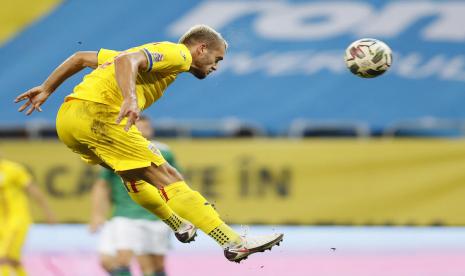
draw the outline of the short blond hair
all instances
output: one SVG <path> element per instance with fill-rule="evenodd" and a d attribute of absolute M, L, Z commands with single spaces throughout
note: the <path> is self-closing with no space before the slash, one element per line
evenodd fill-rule
<path fill-rule="evenodd" d="M 214 45 L 220 42 L 224 44 L 226 50 L 228 48 L 228 44 L 221 34 L 209 26 L 201 24 L 202 25 L 195 25 L 189 29 L 186 33 L 183 34 L 179 40 L 179 43 L 190 45 L 197 42 L 203 42 L 210 46 Z"/>

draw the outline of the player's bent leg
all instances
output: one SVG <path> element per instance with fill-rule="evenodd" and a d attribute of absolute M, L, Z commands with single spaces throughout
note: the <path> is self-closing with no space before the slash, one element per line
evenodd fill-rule
<path fill-rule="evenodd" d="M 157 188 L 150 184 L 142 180 L 130 181 L 124 180 L 124 183 L 128 192 L 128 195 L 137 203 L 154 214 L 158 217 L 163 220 L 169 219 L 175 213 L 171 209 L 164 201 L 159 194 Z"/>
<path fill-rule="evenodd" d="M 151 183 L 156 183 L 164 200 L 170 208 L 180 216 L 193 223 L 194 225 L 213 238 L 221 245 L 233 242 L 240 242 L 240 236 L 236 233 L 220 219 L 219 215 L 210 203 L 199 193 L 191 189 L 182 179 L 178 172 L 168 164 L 166 163 L 159 166 L 153 165 L 138 171 L 141 176 Z"/>
<path fill-rule="evenodd" d="M 219 215 L 203 196 L 189 188 L 186 183 L 182 181 L 167 186 L 160 191 L 162 193 L 169 206 L 179 214 L 189 220 L 211 237 L 223 248 L 225 257 L 230 261 L 240 262 L 242 260 L 246 259 L 249 255 L 267 250 L 280 243 L 283 238 L 283 234 L 275 234 L 253 237 L 242 237 L 220 219 Z"/>
<path fill-rule="evenodd" d="M 218 213 L 206 199 L 197 192 L 192 190 L 183 180 L 181 176 L 173 167 L 166 163 L 157 166 L 153 164 L 149 167 L 143 168 L 133 172 L 138 173 L 144 180 L 157 186 L 163 199 L 171 209 L 183 218 L 184 218 L 191 222 L 207 234 L 223 223 L 219 217 Z M 123 176 L 127 178 L 128 174 L 124 173 Z"/>
<path fill-rule="evenodd" d="M 206 199 L 197 192 L 192 190 L 182 179 L 181 175 L 171 166 L 167 162 L 158 166 L 152 163 L 152 166 L 124 172 L 119 172 L 123 178 L 131 180 L 140 177 L 157 186 L 163 199 L 172 210 L 181 217 L 189 221 L 206 233 L 210 233 L 215 228 L 221 227 L 224 223 L 219 217 L 218 213 Z M 235 240 L 239 241 L 239 235 L 235 234 L 229 227 L 223 227 L 224 234 L 233 238 L 230 240 Z M 133 185 L 138 182 L 130 181 Z"/>
<path fill-rule="evenodd" d="M 169 206 L 181 216 L 192 222 L 196 226 L 207 234 L 220 227 L 224 224 L 219 215 L 210 203 L 199 193 L 193 190 L 183 181 L 179 181 L 166 186 L 159 190 L 162 196 Z M 227 236 L 234 236 L 232 240 L 239 239 L 239 235 L 235 235 L 229 231 L 223 234 Z"/>
<path fill-rule="evenodd" d="M 251 254 L 264 251 L 273 247 L 281 242 L 283 238 L 283 234 L 276 234 L 254 237 L 242 237 L 225 223 L 221 219 L 219 215 L 210 203 L 199 193 L 193 190 L 183 181 L 178 181 L 170 184 L 160 183 L 157 185 L 164 185 L 160 189 L 160 193 L 169 206 L 179 215 L 193 223 L 197 227 L 214 239 L 224 250 L 225 257 L 229 260 L 239 262 L 247 257 Z M 144 176 L 155 183 L 157 174 L 161 171 L 166 171 L 170 172 L 171 169 L 169 165 L 165 168 L 161 168 L 153 165 L 145 171 Z"/>
<path fill-rule="evenodd" d="M 195 236 L 195 226 L 200 229 L 214 239 L 225 251 L 225 256 L 232 261 L 239 261 L 246 258 L 249 255 L 270 248 L 279 242 L 283 238 L 278 236 L 259 237 L 252 242 L 243 239 L 232 229 L 222 221 L 218 214 L 208 201 L 199 193 L 190 189 L 188 185 L 183 181 L 179 173 L 162 159 L 158 161 L 154 159 L 157 162 L 152 162 L 150 166 L 146 167 L 125 167 L 127 170 L 115 168 L 122 177 L 129 183 L 128 190 L 138 187 L 144 183 L 140 181 L 141 179 L 149 183 L 158 188 L 164 200 L 176 216 L 173 216 L 171 220 L 163 220 L 174 229 L 177 239 L 184 242 L 190 242 Z M 232 258 L 226 250 L 233 248 L 242 248 L 243 253 Z M 141 200 L 141 206 L 145 205 L 151 208 L 152 212 L 156 212 L 154 206 L 148 206 L 147 202 L 151 203 L 155 203 L 156 197 L 151 196 L 146 203 Z M 154 195 L 153 192 L 143 193 L 141 193 Z M 139 164 L 144 164 L 144 162 L 139 162 Z M 134 201 L 138 202 L 137 197 Z"/>
<path fill-rule="evenodd" d="M 197 234 L 195 226 L 181 217 L 172 210 L 161 197 L 157 189 L 152 185 L 142 180 L 134 181 L 125 180 L 125 184 L 129 195 L 134 201 L 160 218 L 164 222 L 174 231 L 178 240 L 184 243 L 188 243 L 194 241 Z M 127 174 L 121 173 L 124 180 L 127 176 Z"/>

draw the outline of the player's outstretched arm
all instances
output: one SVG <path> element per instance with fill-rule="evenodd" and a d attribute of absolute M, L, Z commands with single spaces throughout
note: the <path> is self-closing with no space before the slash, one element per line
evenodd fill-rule
<path fill-rule="evenodd" d="M 141 51 L 137 52 L 123 53 L 115 58 L 115 74 L 118 85 L 122 93 L 123 99 L 123 103 L 121 107 L 120 112 L 116 121 L 119 124 L 126 116 L 128 119 L 125 128 L 126 132 L 136 122 L 140 115 L 140 111 L 138 107 L 136 89 L 136 79 L 138 72 L 147 71 L 147 56 Z"/>
<path fill-rule="evenodd" d="M 16 103 L 24 100 L 28 100 L 17 110 L 20 112 L 24 111 L 27 107 L 31 106 L 26 113 L 26 115 L 30 115 L 35 110 L 42 111 L 41 106 L 56 89 L 67 79 L 81 70 L 86 67 L 96 68 L 98 65 L 97 52 L 93 51 L 81 51 L 72 55 L 56 68 L 45 81 L 42 85 L 35 87 L 20 95 L 15 100 Z"/>

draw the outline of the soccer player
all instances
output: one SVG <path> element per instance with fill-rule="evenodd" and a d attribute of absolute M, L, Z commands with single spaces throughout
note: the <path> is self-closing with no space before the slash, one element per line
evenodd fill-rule
<path fill-rule="evenodd" d="M 198 228 L 215 240 L 223 249 L 225 257 L 229 260 L 239 262 L 251 254 L 269 249 L 280 243 L 284 235 L 276 233 L 254 237 L 242 237 L 226 224 L 215 210 L 201 194 L 191 189 L 185 182 L 179 172 L 166 162 L 155 145 L 143 137 L 134 125 L 139 117 L 140 111 L 146 109 L 163 95 L 167 86 L 173 82 L 180 73 L 189 72 L 199 79 L 203 79 L 217 69 L 219 63 L 224 57 L 228 44 L 218 32 L 205 25 L 196 25 L 187 31 L 180 39 L 178 43 L 165 42 L 149 43 L 120 52 L 102 49 L 98 52 L 76 52 L 55 69 L 42 85 L 33 88 L 17 97 L 16 102 L 27 100 L 18 110 L 27 110 L 27 116 L 36 110 L 41 111 L 41 106 L 64 80 L 86 67 L 97 68 L 83 78 L 83 80 L 66 99 L 57 114 L 56 125 L 59 138 L 73 151 L 77 153 L 89 164 L 98 164 L 116 171 L 124 180 L 132 199 L 156 215 L 172 228 L 178 240 L 185 243 L 193 241 Z"/>
<path fill-rule="evenodd" d="M 90 226 L 92 233 L 103 225 L 100 236 L 99 248 L 100 260 L 104 269 L 112 275 L 130 274 L 129 266 L 134 255 L 136 255 L 139 265 L 144 275 L 149 276 L 165 276 L 164 256 L 169 249 L 170 228 L 151 213 L 132 201 L 128 194 L 120 177 L 112 171 L 103 169 L 99 178 L 92 187 L 92 201 L 93 205 Z M 135 124 L 143 136 L 150 140 L 154 132 L 149 117 L 141 116 Z M 168 146 L 159 142 L 153 141 L 167 162 L 177 169 L 176 161 L 174 155 Z M 106 221 L 109 206 L 112 206 L 112 220 Z"/>
<path fill-rule="evenodd" d="M 48 223 L 54 223 L 55 219 L 54 215 L 46 201 L 45 197 L 38 187 L 33 182 L 31 176 L 24 167 L 19 164 L 4 159 L 0 157 L 0 276 L 6 276 L 15 275 L 20 276 L 27 275 L 21 263 L 21 251 L 30 225 L 32 221 L 28 203 L 28 196 L 34 199 L 43 210 Z"/>

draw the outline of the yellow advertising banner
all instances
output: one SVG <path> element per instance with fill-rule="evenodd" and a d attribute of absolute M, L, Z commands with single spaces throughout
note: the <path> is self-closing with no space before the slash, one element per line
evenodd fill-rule
<path fill-rule="evenodd" d="M 228 222 L 242 224 L 258 223 L 275 224 L 400 225 L 465 225 L 465 140 L 426 139 L 410 140 L 396 139 L 340 140 L 297 140 L 277 139 L 209 140 L 168 140 L 164 142 L 170 145 L 183 169 L 183 173 L 193 188 L 197 189 L 215 205 L 224 219 Z M 46 192 L 61 221 L 87 222 L 89 216 L 90 206 L 89 191 L 99 168 L 86 165 L 73 153 L 57 141 L 7 141 L 0 143 L 0 152 L 6 158 L 21 162 L 29 167 L 40 185 Z M 41 221 L 41 215 L 33 209 L 35 218 Z"/>

